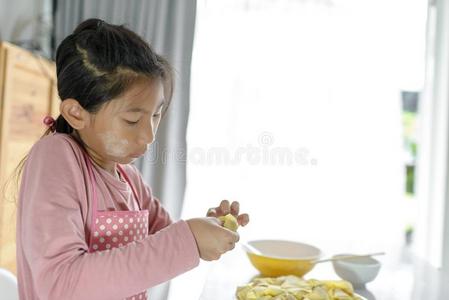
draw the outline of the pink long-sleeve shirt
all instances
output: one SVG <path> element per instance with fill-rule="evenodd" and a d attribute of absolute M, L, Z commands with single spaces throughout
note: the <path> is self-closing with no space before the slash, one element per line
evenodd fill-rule
<path fill-rule="evenodd" d="M 88 170 L 80 146 L 69 134 L 55 133 L 44 137 L 33 146 L 24 167 L 20 189 L 17 219 L 17 263 L 19 294 L 21 300 L 65 299 L 83 299 L 101 300 L 122 299 L 170 279 L 199 265 L 199 253 L 193 234 L 185 221 L 172 222 L 169 215 L 157 198 L 152 195 L 151 190 L 143 181 L 137 168 L 131 164 L 122 166 L 136 190 L 142 209 L 149 209 L 149 236 L 140 241 L 131 243 L 123 247 L 100 252 L 88 253 L 88 243 L 93 209 Z M 103 169 L 95 165 L 93 169 L 97 181 L 98 210 L 137 210 L 138 206 L 132 191 L 127 183 L 119 180 Z"/>

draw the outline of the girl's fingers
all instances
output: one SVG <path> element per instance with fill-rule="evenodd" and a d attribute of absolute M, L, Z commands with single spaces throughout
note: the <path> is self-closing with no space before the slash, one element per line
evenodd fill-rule
<path fill-rule="evenodd" d="M 220 204 L 219 209 L 221 211 L 217 212 L 221 214 L 219 215 L 226 215 L 230 213 L 230 204 L 228 200 L 222 200 Z"/>
<path fill-rule="evenodd" d="M 249 222 L 249 215 L 245 213 L 246 214 L 242 214 L 237 217 L 238 224 L 241 226 L 246 226 Z"/>
<path fill-rule="evenodd" d="M 215 217 L 224 216 L 230 213 L 236 217 L 240 216 L 239 215 L 240 205 L 238 201 L 233 201 L 231 205 L 228 200 L 222 200 L 219 206 L 214 208 L 210 208 L 207 213 L 208 218 L 209 217 Z M 247 216 L 240 217 L 239 225 L 240 224 L 244 224 L 243 226 L 247 224 L 249 222 L 249 218 L 246 213 L 245 215 Z"/>
<path fill-rule="evenodd" d="M 235 201 L 233 202 L 232 203 L 230 209 L 230 213 L 233 215 L 237 217 L 239 214 L 239 202 Z"/>

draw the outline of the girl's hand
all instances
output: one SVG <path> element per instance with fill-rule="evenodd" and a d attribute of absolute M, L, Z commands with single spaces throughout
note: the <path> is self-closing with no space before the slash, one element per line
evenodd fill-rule
<path fill-rule="evenodd" d="M 186 221 L 190 228 L 195 238 L 200 256 L 205 261 L 217 260 L 226 252 L 232 250 L 239 239 L 239 234 L 221 227 L 220 221 L 216 218 L 210 217 L 205 218 L 198 218 L 190 219 Z"/>
<path fill-rule="evenodd" d="M 233 201 L 231 205 L 228 200 L 223 200 L 218 207 L 214 208 L 210 208 L 207 213 L 207 217 L 213 217 L 217 218 L 221 216 L 224 216 L 230 213 L 235 217 L 236 217 L 237 221 L 240 226 L 244 226 L 248 224 L 249 222 L 249 215 L 245 213 L 239 215 L 239 202 L 235 201 Z"/>

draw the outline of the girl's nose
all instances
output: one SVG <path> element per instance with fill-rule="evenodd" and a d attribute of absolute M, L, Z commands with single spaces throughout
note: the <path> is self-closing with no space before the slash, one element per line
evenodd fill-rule
<path fill-rule="evenodd" d="M 153 133 L 153 128 L 149 127 L 151 128 L 145 128 L 141 134 L 140 136 L 140 140 L 141 144 L 148 146 L 149 145 L 153 143 L 155 136 L 154 131 Z"/>

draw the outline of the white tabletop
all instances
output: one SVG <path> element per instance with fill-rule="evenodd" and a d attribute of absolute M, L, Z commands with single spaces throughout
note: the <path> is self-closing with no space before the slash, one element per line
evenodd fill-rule
<path fill-rule="evenodd" d="M 449 274 L 440 271 L 430 266 L 426 263 L 413 257 L 407 248 L 402 248 L 395 253 L 387 252 L 386 256 L 380 259 L 383 265 L 377 278 L 372 282 L 367 285 L 367 289 L 361 290 L 355 291 L 369 300 L 440 300 L 449 299 Z M 222 257 L 219 261 L 213 263 L 209 269 L 207 274 L 207 278 L 200 297 L 201 300 L 233 300 L 237 286 L 242 285 L 250 281 L 252 277 L 258 275 L 257 271 L 250 263 L 242 249 L 236 246 L 236 249 Z M 334 272 L 331 263 L 324 263 L 316 266 L 310 273 L 305 276 L 306 279 L 313 278 L 322 280 L 327 279 L 339 279 Z"/>

